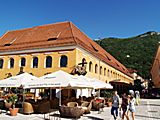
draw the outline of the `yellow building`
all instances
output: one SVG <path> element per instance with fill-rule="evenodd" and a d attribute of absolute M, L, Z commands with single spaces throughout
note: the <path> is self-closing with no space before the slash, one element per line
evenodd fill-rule
<path fill-rule="evenodd" d="M 124 86 L 133 84 L 133 79 L 128 71 L 125 66 L 124 66 L 112 56 L 82 32 L 74 25 L 70 22 L 62 22 L 60 23 L 52 24 L 34 27 L 20 30 L 10 31 L 4 34 L 0 39 L 0 79 L 6 78 L 10 76 L 14 76 L 18 74 L 23 71 L 27 72 L 39 77 L 44 75 L 61 69 L 69 73 L 76 74 L 82 74 L 92 78 L 96 78 L 104 81 L 108 83 L 112 83 L 115 88 L 122 90 Z"/>
<path fill-rule="evenodd" d="M 152 78 L 152 82 L 154 83 L 155 88 L 160 88 L 160 45 L 157 50 L 156 56 L 155 56 L 151 71 Z"/>

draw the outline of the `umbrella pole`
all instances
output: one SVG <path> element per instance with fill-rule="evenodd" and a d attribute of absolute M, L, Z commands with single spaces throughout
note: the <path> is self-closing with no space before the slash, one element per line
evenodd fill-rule
<path fill-rule="evenodd" d="M 60 91 L 59 102 L 59 106 L 61 106 L 61 88 L 60 86 Z"/>
<path fill-rule="evenodd" d="M 67 94 L 68 98 L 69 100 L 70 95 L 69 91 L 70 93 L 69 89 L 66 89 L 67 91 L 68 96 Z"/>
<path fill-rule="evenodd" d="M 52 89 L 50 87 L 50 100 L 52 100 Z"/>
<path fill-rule="evenodd" d="M 25 96 L 24 95 L 25 89 L 23 89 L 22 95 L 23 99 L 22 103 L 22 107 L 23 109 L 23 104 L 25 100 Z"/>
<path fill-rule="evenodd" d="M 99 90 L 98 94 L 99 93 L 98 97 L 100 97 L 100 88 Z"/>
<path fill-rule="evenodd" d="M 82 102 L 82 88 L 80 88 L 80 92 L 81 100 Z M 78 95 L 78 97 L 79 97 L 79 96 Z"/>

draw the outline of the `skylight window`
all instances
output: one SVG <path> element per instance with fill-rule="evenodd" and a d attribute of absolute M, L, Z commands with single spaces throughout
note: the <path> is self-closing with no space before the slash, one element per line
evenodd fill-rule
<path fill-rule="evenodd" d="M 4 46 L 9 46 L 13 44 L 16 40 L 18 38 L 15 38 L 9 43 L 4 44 Z"/>
<path fill-rule="evenodd" d="M 105 54 L 105 55 L 110 62 L 112 60 L 108 57 L 109 56 Z"/>
<path fill-rule="evenodd" d="M 94 50 L 94 51 L 98 52 L 98 48 L 97 50 L 90 42 L 90 44 Z"/>
<path fill-rule="evenodd" d="M 61 33 L 60 31 L 57 36 L 53 36 L 49 38 L 48 37 L 48 41 L 57 40 Z"/>
<path fill-rule="evenodd" d="M 118 63 L 116 61 L 116 65 L 119 67 L 120 67 Z"/>
<path fill-rule="evenodd" d="M 124 71 L 126 70 L 122 67 L 122 68 Z"/>

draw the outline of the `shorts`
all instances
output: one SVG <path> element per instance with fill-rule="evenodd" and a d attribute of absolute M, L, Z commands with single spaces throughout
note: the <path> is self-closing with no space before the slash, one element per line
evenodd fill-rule
<path fill-rule="evenodd" d="M 128 109 L 129 111 L 134 113 L 135 112 L 135 108 L 130 108 Z"/>
<path fill-rule="evenodd" d="M 128 108 L 127 107 L 123 107 L 122 110 L 124 113 L 128 111 Z"/>

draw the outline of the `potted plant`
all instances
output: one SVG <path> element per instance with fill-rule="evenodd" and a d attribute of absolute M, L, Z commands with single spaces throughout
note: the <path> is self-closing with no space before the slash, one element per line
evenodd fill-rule
<path fill-rule="evenodd" d="M 9 107 L 8 106 L 10 113 L 11 116 L 16 116 L 19 109 L 20 108 L 15 108 L 15 104 L 18 99 L 18 96 L 15 94 L 9 94 L 6 100 L 7 104 L 8 103 L 12 105 Z"/>
<path fill-rule="evenodd" d="M 112 105 L 112 98 L 111 99 L 110 97 L 106 103 L 107 107 L 111 107 Z"/>
<path fill-rule="evenodd" d="M 102 92 L 105 98 L 106 103 L 107 107 L 111 107 L 112 105 L 112 101 L 113 91 L 105 90 Z"/>

